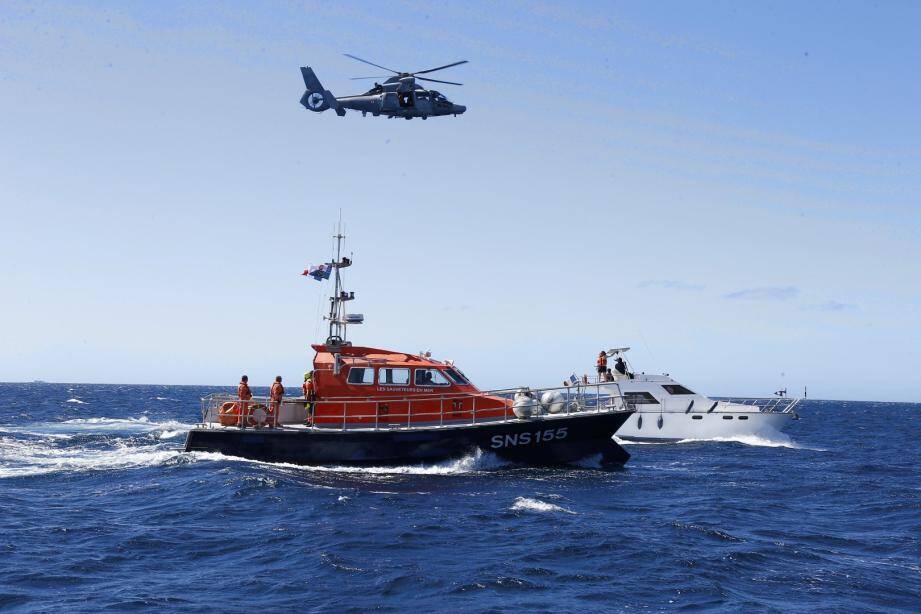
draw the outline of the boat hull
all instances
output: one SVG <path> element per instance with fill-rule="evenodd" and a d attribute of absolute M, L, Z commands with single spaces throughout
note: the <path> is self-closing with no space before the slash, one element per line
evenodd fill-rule
<path fill-rule="evenodd" d="M 310 465 L 336 464 L 349 465 L 396 465 L 409 463 L 434 462 L 463 456 L 479 449 L 514 462 L 536 465 L 549 465 L 569 463 L 600 454 L 603 464 L 624 464 L 630 455 L 611 439 L 633 412 L 618 411 L 542 417 L 535 419 L 410 429 L 348 430 L 317 428 L 240 429 L 235 427 L 195 428 L 188 433 L 185 450 L 213 452 L 260 461 Z"/>
<path fill-rule="evenodd" d="M 682 413 L 649 411 L 651 412 L 638 412 L 625 422 L 615 435 L 618 439 L 626 441 L 677 441 L 693 439 L 707 439 L 734 438 L 750 436 L 761 437 L 775 435 L 788 425 L 795 415 L 791 413 L 744 412 Z M 661 427 L 659 422 L 661 416 Z"/>

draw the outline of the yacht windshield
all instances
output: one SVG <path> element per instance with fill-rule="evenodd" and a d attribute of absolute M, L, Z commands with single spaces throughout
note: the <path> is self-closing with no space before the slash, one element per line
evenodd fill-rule
<path fill-rule="evenodd" d="M 470 383 L 467 379 L 458 369 L 454 368 L 447 368 L 443 371 L 452 380 L 457 384 L 462 385 L 467 385 Z"/>

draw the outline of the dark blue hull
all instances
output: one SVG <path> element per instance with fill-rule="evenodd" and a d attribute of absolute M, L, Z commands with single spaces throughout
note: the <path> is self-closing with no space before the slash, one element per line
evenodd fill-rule
<path fill-rule="evenodd" d="M 389 465 L 439 461 L 459 457 L 479 449 L 511 461 L 535 465 L 552 465 L 572 462 L 600 454 L 605 464 L 624 464 L 630 455 L 612 440 L 612 436 L 633 412 L 609 412 L 580 414 L 523 421 L 484 423 L 471 425 L 391 430 L 274 429 L 198 428 L 189 431 L 185 451 L 206 451 L 261 461 L 300 464 Z"/>

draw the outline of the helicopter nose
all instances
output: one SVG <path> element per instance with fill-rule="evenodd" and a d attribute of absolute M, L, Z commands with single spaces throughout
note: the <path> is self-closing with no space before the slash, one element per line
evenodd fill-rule
<path fill-rule="evenodd" d="M 462 105 L 454 104 L 453 107 L 453 112 L 455 115 L 459 114 L 463 114 L 466 110 L 466 106 Z"/>

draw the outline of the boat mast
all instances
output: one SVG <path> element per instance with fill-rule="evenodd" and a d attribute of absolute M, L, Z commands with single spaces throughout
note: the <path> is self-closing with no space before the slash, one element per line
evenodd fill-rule
<path fill-rule="evenodd" d="M 342 232 L 341 218 L 336 233 L 333 238 L 337 240 L 335 258 L 327 265 L 333 268 L 335 276 L 334 283 L 334 292 L 330 299 L 330 312 L 326 317 L 329 321 L 329 333 L 326 341 L 326 345 L 349 345 L 347 338 L 347 326 L 349 319 L 345 311 L 345 302 L 355 299 L 354 292 L 347 292 L 343 290 L 340 270 L 351 265 L 351 260 L 341 256 L 341 243 L 345 236 Z M 360 317 L 352 323 L 360 323 Z"/>

